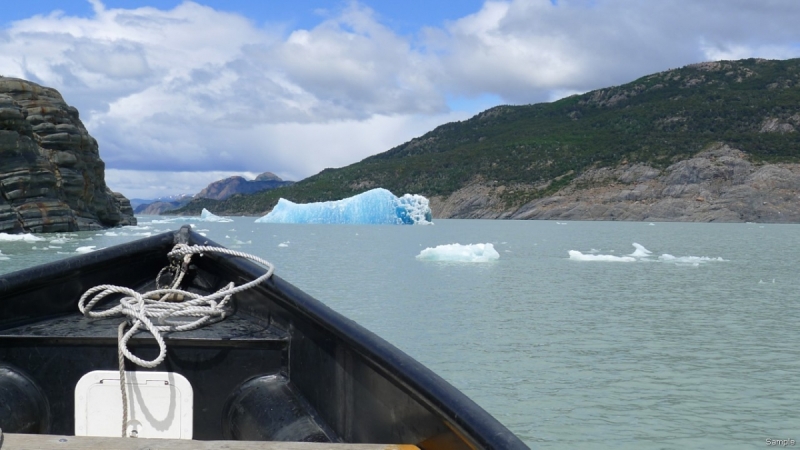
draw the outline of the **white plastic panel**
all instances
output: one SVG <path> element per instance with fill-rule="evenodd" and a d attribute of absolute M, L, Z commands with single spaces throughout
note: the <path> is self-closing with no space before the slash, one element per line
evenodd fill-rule
<path fill-rule="evenodd" d="M 193 390 L 187 379 L 180 374 L 169 372 L 156 372 L 136 371 L 126 373 L 126 385 L 128 397 L 128 420 L 126 427 L 128 435 L 144 438 L 192 439 L 193 428 Z M 93 371 L 83 376 L 75 387 L 75 436 L 98 436 L 117 437 L 121 436 L 122 419 L 122 401 L 118 371 Z"/>

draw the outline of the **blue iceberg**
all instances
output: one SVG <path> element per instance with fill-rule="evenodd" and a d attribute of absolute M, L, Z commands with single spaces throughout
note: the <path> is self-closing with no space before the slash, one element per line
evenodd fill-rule
<path fill-rule="evenodd" d="M 377 188 L 351 197 L 336 201 L 302 204 L 297 204 L 282 198 L 278 202 L 271 212 L 255 221 L 259 223 L 304 223 L 327 224 L 431 224 L 431 212 L 428 199 L 423 196 L 407 194 L 398 198 L 389 191 L 382 188 Z"/>

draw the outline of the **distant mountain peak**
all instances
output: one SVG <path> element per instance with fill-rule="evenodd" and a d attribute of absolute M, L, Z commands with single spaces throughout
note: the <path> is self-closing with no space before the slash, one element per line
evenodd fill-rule
<path fill-rule="evenodd" d="M 273 173 L 269 172 L 264 172 L 256 177 L 254 181 L 279 181 L 279 182 L 283 181 L 282 179 Z"/>
<path fill-rule="evenodd" d="M 237 194 L 250 194 L 294 183 L 289 181 L 285 181 L 270 172 L 261 173 L 254 181 L 249 181 L 240 176 L 233 176 L 222 180 L 216 181 L 210 184 L 196 195 L 195 198 L 205 198 L 217 200 L 223 200 Z"/>

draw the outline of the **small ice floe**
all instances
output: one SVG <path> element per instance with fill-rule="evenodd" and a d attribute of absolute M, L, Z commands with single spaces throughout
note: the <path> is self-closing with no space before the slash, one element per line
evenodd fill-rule
<path fill-rule="evenodd" d="M 629 256 L 641 258 L 642 257 L 646 257 L 652 254 L 652 252 L 648 250 L 643 246 L 637 243 L 633 243 L 633 247 L 634 246 L 636 250 L 632 253 Z"/>
<path fill-rule="evenodd" d="M 0 242 L 17 242 L 21 241 L 26 242 L 36 242 L 45 240 L 44 238 L 38 237 L 34 235 L 29 233 L 21 234 L 14 234 L 0 233 Z"/>
<path fill-rule="evenodd" d="M 727 261 L 720 257 L 714 258 L 710 257 L 706 257 L 686 256 L 678 257 L 668 254 L 663 254 L 657 258 L 659 261 L 686 265 L 694 265 L 696 266 L 707 262 L 718 261 L 722 262 Z"/>
<path fill-rule="evenodd" d="M 96 246 L 83 246 L 75 249 L 75 253 L 79 253 L 80 254 L 92 252 L 96 250 Z"/>
<path fill-rule="evenodd" d="M 430 247 L 424 249 L 415 257 L 420 260 L 431 261 L 473 262 L 489 262 L 498 260 L 500 256 L 491 243 L 484 243 L 464 245 L 456 243 L 457 244 L 440 245 L 432 248 Z"/>
<path fill-rule="evenodd" d="M 151 228 L 150 226 L 138 225 L 127 225 L 127 226 L 120 227 L 125 230 L 136 231 L 141 231 L 150 230 Z"/>
<path fill-rule="evenodd" d="M 677 257 L 666 253 L 654 258 L 652 252 L 647 249 L 643 246 L 637 243 L 633 243 L 635 251 L 628 255 L 619 257 L 607 254 L 601 254 L 595 249 L 590 250 L 588 254 L 573 250 L 568 251 L 569 259 L 580 261 L 595 261 L 618 262 L 658 262 L 671 263 L 677 265 L 687 265 L 698 266 L 701 264 L 711 262 L 722 262 L 727 261 L 720 257 L 715 257 L 681 256 Z"/>
<path fill-rule="evenodd" d="M 655 226 L 655 224 L 651 222 L 652 223 L 647 224 L 650 226 Z"/>
<path fill-rule="evenodd" d="M 0 261 L 5 260 L 10 260 L 10 258 L 2 253 L 1 249 L 0 252 Z"/>
<path fill-rule="evenodd" d="M 593 261 L 616 262 L 635 262 L 636 258 L 630 256 L 626 256 L 620 257 L 612 255 L 594 254 L 585 254 L 579 251 L 572 250 L 568 251 L 569 259 L 579 261 Z"/>
<path fill-rule="evenodd" d="M 233 222 L 233 220 L 229 218 L 225 217 L 221 217 L 214 214 L 204 208 L 201 213 L 199 221 L 210 222 Z"/>
<path fill-rule="evenodd" d="M 278 247 L 288 247 L 290 242 L 291 241 L 286 241 L 278 244 Z"/>

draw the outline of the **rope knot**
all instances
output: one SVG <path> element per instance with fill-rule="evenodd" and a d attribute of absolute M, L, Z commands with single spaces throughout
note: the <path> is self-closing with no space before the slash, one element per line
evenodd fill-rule
<path fill-rule="evenodd" d="M 81 297 L 78 304 L 79 311 L 89 318 L 101 318 L 121 316 L 126 319 L 118 326 L 118 356 L 123 406 L 122 436 L 126 437 L 127 413 L 127 392 L 125 388 L 125 358 L 142 367 L 153 368 L 165 361 L 167 348 L 162 333 L 193 330 L 223 320 L 227 315 L 226 307 L 233 295 L 258 285 L 272 276 L 275 268 L 271 263 L 252 255 L 219 247 L 178 244 L 167 254 L 170 263 L 159 271 L 156 277 L 156 289 L 142 294 L 130 288 L 111 285 L 100 285 L 89 289 Z M 266 272 L 254 280 L 237 287 L 232 281 L 216 292 L 206 295 L 201 295 L 180 289 L 180 285 L 189 270 L 192 256 L 197 253 L 202 257 L 205 252 L 225 254 L 249 259 L 266 267 Z M 142 328 L 151 334 L 159 345 L 159 355 L 153 360 L 144 360 L 131 353 L 128 347 L 129 340 Z M 94 312 L 94 307 L 105 298 L 112 295 L 122 295 L 117 306 Z M 161 279 L 168 272 L 173 277 L 168 284 L 161 285 Z"/>

